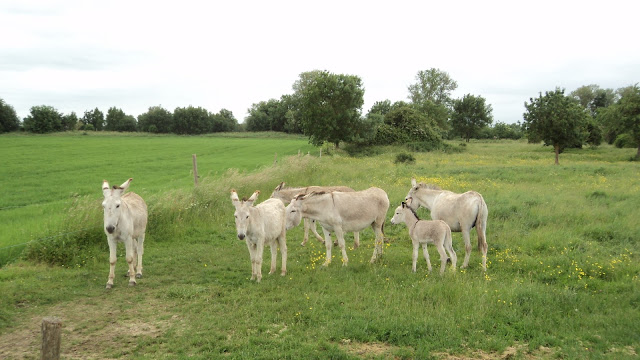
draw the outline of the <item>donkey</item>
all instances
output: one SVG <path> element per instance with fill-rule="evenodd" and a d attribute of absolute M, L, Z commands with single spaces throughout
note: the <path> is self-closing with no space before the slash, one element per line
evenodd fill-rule
<path fill-rule="evenodd" d="M 420 220 L 414 210 L 409 207 L 413 199 L 409 198 L 406 202 L 402 202 L 396 209 L 394 215 L 391 220 L 391 224 L 396 224 L 405 223 L 409 231 L 409 235 L 412 241 L 413 248 L 412 259 L 412 272 L 416 274 L 416 266 L 420 244 L 422 244 L 423 252 L 429 272 L 431 272 L 432 268 L 427 248 L 427 244 L 431 243 L 435 245 L 440 255 L 441 264 L 440 275 L 444 273 L 447 260 L 447 251 L 451 260 L 453 269 L 456 269 L 457 257 L 452 245 L 451 229 L 443 220 Z"/>
<path fill-rule="evenodd" d="M 319 186 L 297 187 L 293 187 L 285 188 L 285 183 L 281 182 L 274 190 L 270 198 L 280 199 L 283 203 L 288 204 L 297 194 L 307 194 L 311 192 L 329 192 L 334 191 L 349 192 L 353 192 L 353 189 L 345 186 Z M 305 246 L 308 240 L 309 230 L 310 226 L 308 218 L 304 218 L 304 236 L 302 244 L 300 245 Z M 311 228 L 314 235 L 319 242 L 324 243 L 324 239 L 319 235 L 316 229 L 315 221 L 311 220 L 313 224 Z M 359 232 L 354 232 L 354 248 L 359 247 Z"/>
<path fill-rule="evenodd" d="M 276 271 L 277 249 L 279 245 L 282 257 L 281 264 L 281 276 L 286 275 L 287 250 L 286 243 L 285 212 L 285 208 L 282 201 L 275 199 L 269 199 L 256 206 L 253 206 L 260 192 L 256 190 L 248 200 L 239 200 L 238 196 L 235 190 L 231 190 L 231 200 L 236 210 L 234 215 L 237 232 L 237 236 L 239 240 L 245 240 L 249 250 L 252 267 L 252 275 L 251 280 L 261 281 L 262 277 L 261 267 L 262 267 L 264 245 L 267 244 L 271 246 L 271 268 L 269 274 L 273 274 Z"/>
<path fill-rule="evenodd" d="M 486 261 L 488 246 L 486 240 L 486 229 L 488 213 L 488 208 L 481 194 L 474 191 L 469 191 L 462 194 L 454 193 L 450 191 L 444 190 L 434 185 L 427 185 L 423 183 L 417 184 L 415 179 L 411 179 L 412 186 L 407 195 L 406 199 L 412 198 L 413 200 L 409 206 L 415 211 L 420 205 L 430 210 L 431 218 L 435 220 L 442 220 L 447 223 L 453 232 L 462 232 L 462 236 L 465 244 L 465 257 L 463 263 L 462 268 L 467 268 L 472 247 L 470 241 L 470 231 L 475 225 L 478 238 L 478 247 L 482 254 L 482 266 L 484 271 L 486 271 Z"/>
<path fill-rule="evenodd" d="M 354 192 L 314 192 L 304 195 L 298 195 L 287 207 L 287 229 L 297 226 L 303 217 L 318 221 L 322 227 L 325 236 L 326 258 L 323 266 L 328 266 L 331 261 L 332 242 L 329 234 L 333 231 L 338 239 L 338 244 L 342 252 L 343 267 L 348 264 L 348 258 L 345 250 L 344 231 L 360 231 L 371 225 L 376 237 L 375 246 L 371 260 L 372 264 L 377 259 L 378 255 L 382 255 L 383 227 L 385 219 L 389 206 L 389 201 L 386 193 L 381 189 L 373 187 L 366 190 Z"/>
<path fill-rule="evenodd" d="M 110 187 L 107 180 L 103 181 L 102 189 L 104 197 L 102 205 L 104 209 L 104 230 L 106 234 L 110 252 L 110 270 L 106 289 L 112 289 L 115 272 L 117 242 L 124 242 L 126 251 L 126 258 L 129 268 L 128 273 L 130 286 L 136 286 L 136 278 L 142 278 L 142 258 L 144 250 L 143 246 L 148 216 L 146 203 L 140 196 L 132 192 L 124 194 L 133 179 L 129 178 L 123 185 Z"/>

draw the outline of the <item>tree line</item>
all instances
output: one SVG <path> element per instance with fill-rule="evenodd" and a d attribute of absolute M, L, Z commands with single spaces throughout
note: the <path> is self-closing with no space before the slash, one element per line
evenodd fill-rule
<path fill-rule="evenodd" d="M 224 131 L 275 131 L 305 134 L 312 144 L 319 145 L 327 142 L 339 147 L 341 143 L 357 146 L 383 145 L 401 143 L 415 150 L 429 150 L 445 147 L 444 139 L 501 138 L 517 139 L 525 137 L 531 142 L 540 142 L 553 147 L 557 157 L 566 148 L 599 145 L 603 140 L 617 145 L 637 147 L 640 159 L 640 89 L 635 85 L 617 89 L 602 89 L 596 85 L 583 86 L 566 95 L 564 88 L 548 91 L 524 103 L 523 121 L 513 124 L 493 123 L 492 106 L 480 95 L 467 94 L 457 99 L 451 95 L 459 85 L 443 70 L 432 68 L 417 72 L 414 83 L 408 85 L 408 101 L 379 100 L 363 115 L 364 89 L 362 80 L 357 76 L 317 70 L 301 73 L 292 86 L 293 93 L 252 104 L 243 125 L 239 125 L 232 113 L 224 109 L 215 115 L 200 107 L 176 108 L 173 113 L 159 106 L 149 108 L 147 112 L 135 118 L 114 107 L 110 108 L 106 116 L 98 109 L 88 111 L 79 119 L 74 112 L 64 116 L 51 106 L 35 106 L 30 113 L 21 124 L 12 107 L 0 99 L 0 132 L 13 131 L 22 127 L 25 131 L 41 133 L 77 129 L 90 130 L 137 131 L 184 134 L 199 134 Z"/>
<path fill-rule="evenodd" d="M 21 130 L 34 133 L 45 133 L 76 130 L 93 131 L 143 132 L 158 133 L 193 134 L 199 134 L 237 131 L 239 125 L 231 111 L 224 109 L 217 113 L 212 113 L 201 107 L 178 107 L 172 112 L 160 106 L 151 106 L 148 111 L 136 117 L 127 114 L 121 109 L 114 107 L 109 108 L 106 115 L 97 108 L 85 111 L 83 117 L 78 117 L 75 111 L 65 115 L 52 106 L 44 105 L 32 107 L 28 116 L 21 123 L 13 107 L 5 103 L 4 100 L 0 99 L 0 133 Z"/>

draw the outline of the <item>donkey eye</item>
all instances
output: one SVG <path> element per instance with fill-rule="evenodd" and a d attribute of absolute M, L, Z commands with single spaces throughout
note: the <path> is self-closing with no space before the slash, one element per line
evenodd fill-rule
<path fill-rule="evenodd" d="M 116 205 L 116 208 L 119 208 L 120 206 L 121 205 Z"/>

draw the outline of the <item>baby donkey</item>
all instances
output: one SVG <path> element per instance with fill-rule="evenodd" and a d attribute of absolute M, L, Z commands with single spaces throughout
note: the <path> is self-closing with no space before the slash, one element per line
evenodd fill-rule
<path fill-rule="evenodd" d="M 453 269 L 456 269 L 457 257 L 452 245 L 452 239 L 450 227 L 443 220 L 420 220 L 415 212 L 410 207 L 412 199 L 409 198 L 396 208 L 391 224 L 399 224 L 404 222 L 408 228 L 410 237 L 413 245 L 412 270 L 415 273 L 420 244 L 422 244 L 423 252 L 429 272 L 431 272 L 432 268 L 427 248 L 427 244 L 431 243 L 435 245 L 440 255 L 441 263 L 440 274 L 444 273 L 445 267 L 448 259 L 445 250 L 448 252 L 452 262 Z"/>

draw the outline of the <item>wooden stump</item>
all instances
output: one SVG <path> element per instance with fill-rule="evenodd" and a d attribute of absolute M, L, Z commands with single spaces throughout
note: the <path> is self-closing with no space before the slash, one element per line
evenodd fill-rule
<path fill-rule="evenodd" d="M 53 317 L 45 317 L 42 321 L 42 338 L 41 359 L 44 360 L 59 359 L 60 357 L 61 332 L 62 322 L 59 318 Z"/>

